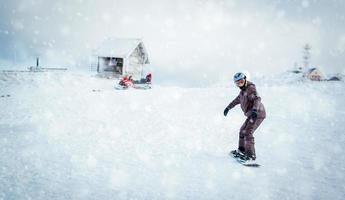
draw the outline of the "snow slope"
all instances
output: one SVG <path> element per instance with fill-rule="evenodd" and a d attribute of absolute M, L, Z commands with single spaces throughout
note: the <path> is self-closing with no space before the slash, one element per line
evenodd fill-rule
<path fill-rule="evenodd" d="M 345 113 L 343 105 L 345 101 L 345 85 L 341 82 L 300 82 L 292 84 L 261 83 L 257 86 L 267 110 L 267 118 L 255 134 L 257 155 L 262 168 L 247 168 L 240 165 L 226 155 L 229 151 L 237 147 L 238 130 L 245 119 L 238 106 L 230 111 L 228 117 L 223 116 L 223 109 L 238 93 L 238 89 L 234 87 L 193 88 L 161 87 L 157 86 L 150 90 L 113 91 L 113 81 L 79 74 L 34 73 L 36 74 L 0 74 L 0 95 L 11 95 L 0 99 L 0 199 L 340 199 L 345 197 L 345 160 L 344 147 L 345 141 L 344 128 L 340 126 L 345 124 Z"/>

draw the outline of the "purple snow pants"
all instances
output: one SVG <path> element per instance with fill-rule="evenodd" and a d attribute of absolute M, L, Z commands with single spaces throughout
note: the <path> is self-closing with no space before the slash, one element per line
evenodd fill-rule
<path fill-rule="evenodd" d="M 265 118 L 258 118 L 255 120 L 251 119 L 253 118 L 248 117 L 242 126 L 240 130 L 239 137 L 239 149 L 245 151 L 246 155 L 256 158 L 255 149 L 254 145 L 255 145 L 254 137 L 253 135 L 255 131 L 259 126 Z"/>

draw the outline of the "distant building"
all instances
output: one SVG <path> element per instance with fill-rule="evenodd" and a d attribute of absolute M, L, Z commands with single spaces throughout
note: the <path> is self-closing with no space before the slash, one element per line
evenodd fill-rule
<path fill-rule="evenodd" d="M 303 72 L 302 68 L 297 68 L 290 71 L 291 72 L 297 74 L 302 74 Z"/>
<path fill-rule="evenodd" d="M 40 58 L 38 57 L 36 57 L 36 66 L 32 66 L 28 67 L 28 70 L 31 72 L 43 72 L 52 71 L 50 72 L 57 71 L 66 71 L 67 69 L 68 68 L 56 67 L 41 67 L 40 64 Z"/>
<path fill-rule="evenodd" d="M 92 68 L 96 68 L 98 73 L 106 76 L 119 77 L 126 75 L 131 76 L 135 79 L 140 79 L 144 77 L 143 71 L 146 66 L 149 62 L 148 54 L 143 43 L 142 39 L 128 39 L 116 38 L 112 38 L 104 41 L 98 48 L 94 50 L 93 55 L 93 59 Z"/>
<path fill-rule="evenodd" d="M 345 75 L 339 73 L 337 74 L 330 75 L 330 79 L 329 77 L 328 81 L 340 81 L 345 80 Z"/>
<path fill-rule="evenodd" d="M 329 77 L 328 81 L 341 81 L 341 78 L 336 76 L 334 76 L 330 78 Z"/>
<path fill-rule="evenodd" d="M 307 70 L 304 75 L 304 77 L 305 77 L 311 80 L 316 81 L 320 81 L 325 80 L 325 78 L 321 71 L 319 69 L 315 68 L 310 68 L 312 69 Z"/>

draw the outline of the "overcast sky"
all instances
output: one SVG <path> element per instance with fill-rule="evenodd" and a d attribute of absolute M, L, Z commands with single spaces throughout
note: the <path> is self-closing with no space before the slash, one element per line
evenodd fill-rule
<path fill-rule="evenodd" d="M 248 70 L 251 74 L 260 75 L 271 73 L 278 73 L 292 67 L 295 62 L 302 66 L 302 46 L 308 42 L 312 47 L 311 52 L 311 64 L 330 73 L 337 72 L 345 72 L 345 0 L 266 0 L 249 1 L 237 0 L 100 0 L 57 0 L 53 1 L 39 0 L 0 0 L 0 69 L 10 68 L 14 66 L 26 66 L 35 63 L 35 56 L 40 55 L 41 63 L 48 66 L 65 66 L 88 70 L 90 51 L 108 37 L 138 37 L 143 39 L 149 54 L 153 71 L 163 77 L 172 78 L 178 76 L 194 80 L 209 79 L 222 79 L 230 77 L 235 71 Z"/>

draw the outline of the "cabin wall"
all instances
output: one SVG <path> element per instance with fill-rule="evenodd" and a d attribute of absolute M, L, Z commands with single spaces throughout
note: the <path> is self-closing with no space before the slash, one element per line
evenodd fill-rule
<path fill-rule="evenodd" d="M 142 78 L 143 77 L 143 73 L 142 75 L 145 60 L 145 56 L 143 52 L 142 53 L 142 48 L 139 48 L 139 45 L 132 53 L 128 58 L 128 63 L 127 70 L 129 75 L 133 76 L 133 78 L 138 80 Z"/>

